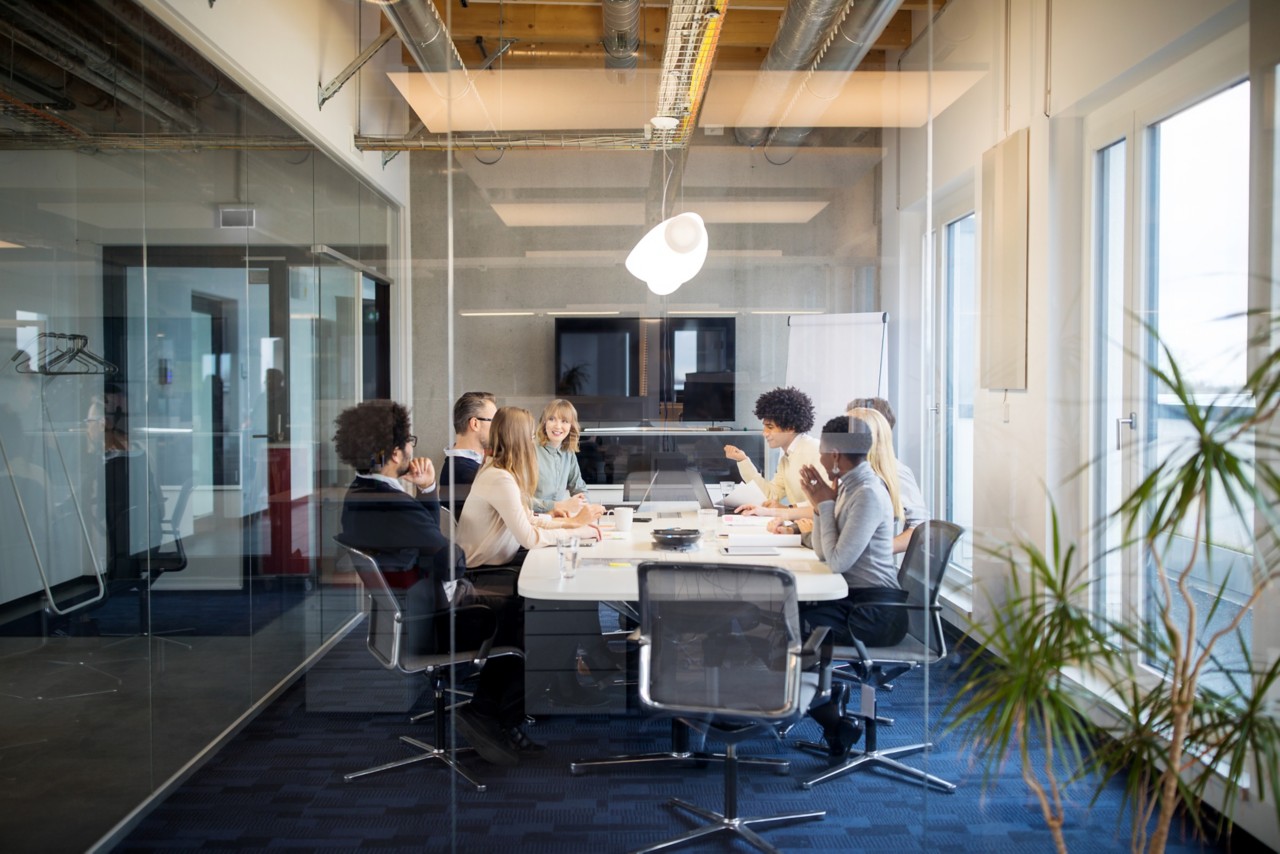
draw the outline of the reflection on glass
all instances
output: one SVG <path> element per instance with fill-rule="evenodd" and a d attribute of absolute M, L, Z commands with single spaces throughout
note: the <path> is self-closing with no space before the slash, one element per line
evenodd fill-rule
<path fill-rule="evenodd" d="M 976 383 L 976 305 L 975 214 L 970 214 L 946 225 L 944 285 L 947 323 L 946 384 L 947 415 L 945 428 L 946 470 L 946 519 L 971 531 L 973 519 L 974 390 Z M 952 562 L 972 569 L 972 537 L 963 538 L 953 553 Z"/>

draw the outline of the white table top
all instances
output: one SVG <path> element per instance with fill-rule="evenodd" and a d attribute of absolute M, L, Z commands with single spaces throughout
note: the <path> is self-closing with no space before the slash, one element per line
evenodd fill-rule
<path fill-rule="evenodd" d="M 656 519 L 651 523 L 634 523 L 631 532 L 624 534 L 605 527 L 603 541 L 582 549 L 579 570 L 573 579 L 560 579 L 555 547 L 536 548 L 528 553 L 519 577 L 518 593 L 528 599 L 586 601 L 637 601 L 639 597 L 636 565 L 647 560 L 682 562 L 712 562 L 779 566 L 791 572 L 796 579 L 798 598 L 802 601 L 842 599 L 847 595 L 847 586 L 842 576 L 835 574 L 808 549 L 801 547 L 779 548 L 779 555 L 725 556 L 718 549 L 725 541 L 726 526 L 722 525 L 716 542 L 704 541 L 696 549 L 685 551 L 656 548 L 650 535 L 652 528 L 697 527 L 697 519 L 693 517 L 683 519 Z M 746 532 L 752 529 L 744 519 L 745 528 L 734 523 L 732 530 Z"/>

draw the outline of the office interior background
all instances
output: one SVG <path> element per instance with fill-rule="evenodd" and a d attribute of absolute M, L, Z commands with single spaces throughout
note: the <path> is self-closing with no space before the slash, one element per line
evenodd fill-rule
<path fill-rule="evenodd" d="M 1271 0 L 893 0 L 851 69 L 760 69 L 777 32 L 783 0 L 637 2 L 637 35 L 607 56 L 599 8 L 590 4 L 331 0 L 6 0 L 0 7 L 0 524 L 0 769 L 0 828 L 10 850 L 84 850 L 114 836 L 360 620 L 359 584 L 334 563 L 335 512 L 352 472 L 332 453 L 332 417 L 358 400 L 389 396 L 411 404 L 419 452 L 440 461 L 456 395 L 478 388 L 536 412 L 557 393 L 556 318 L 731 318 L 736 335 L 731 426 L 755 430 L 754 398 L 787 381 L 788 342 L 800 317 L 888 313 L 888 397 L 898 411 L 897 454 L 916 471 L 934 514 L 970 529 L 943 597 L 948 622 L 960 630 L 999 603 L 1005 578 L 981 547 L 1021 536 L 1047 543 L 1050 498 L 1097 575 L 1095 609 L 1144 614 L 1145 574 L 1135 557 L 1112 551 L 1103 519 L 1179 429 L 1150 396 L 1139 359 L 1156 327 L 1207 395 L 1242 381 L 1250 361 L 1245 310 L 1272 311 L 1276 295 L 1276 65 L 1280 60 L 1279 13 Z M 705 218 L 711 251 L 703 271 L 671 295 L 655 296 L 622 263 L 649 226 L 685 210 Z M 133 552 L 184 553 L 125 584 L 104 577 L 109 509 L 124 494 L 135 511 L 125 523 Z M 448 35 L 425 60 L 447 63 L 425 75 L 387 20 L 395 4 L 439 20 Z M 1257 602 L 1245 638 L 1263 661 L 1280 651 L 1280 591 Z M 584 426 L 725 426 L 684 415 L 675 401 Z M 1239 820 L 1252 834 L 1280 848 L 1269 806 L 1245 802 Z M 126 478 L 110 475 L 102 424 L 128 432 Z M 1225 529 L 1210 544 L 1248 567 L 1253 532 Z M 404 700 L 393 692 L 369 694 L 369 712 Z M 984 279 L 980 271 L 999 257 L 1007 274 Z"/>

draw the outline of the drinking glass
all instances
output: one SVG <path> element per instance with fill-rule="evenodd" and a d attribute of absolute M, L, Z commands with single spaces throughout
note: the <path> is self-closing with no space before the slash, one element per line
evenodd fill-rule
<path fill-rule="evenodd" d="M 560 578 L 565 579 L 572 579 L 576 574 L 579 562 L 579 538 L 575 535 L 563 535 L 557 542 L 557 549 Z"/>

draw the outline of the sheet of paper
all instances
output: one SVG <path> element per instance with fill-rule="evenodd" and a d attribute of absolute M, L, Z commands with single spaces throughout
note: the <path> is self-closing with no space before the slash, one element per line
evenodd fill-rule
<path fill-rule="evenodd" d="M 733 509 L 743 505 L 761 505 L 765 500 L 764 494 L 757 484 L 753 482 L 738 484 L 728 495 L 723 497 L 722 504 L 727 509 Z"/>
<path fill-rule="evenodd" d="M 771 517 L 748 515 L 727 514 L 720 519 L 721 523 L 724 527 L 738 530 L 765 529 Z"/>
<path fill-rule="evenodd" d="M 799 534 L 783 534 L 735 532 L 731 531 L 727 538 L 727 546 L 760 546 L 783 547 L 801 547 L 801 538 Z"/>

